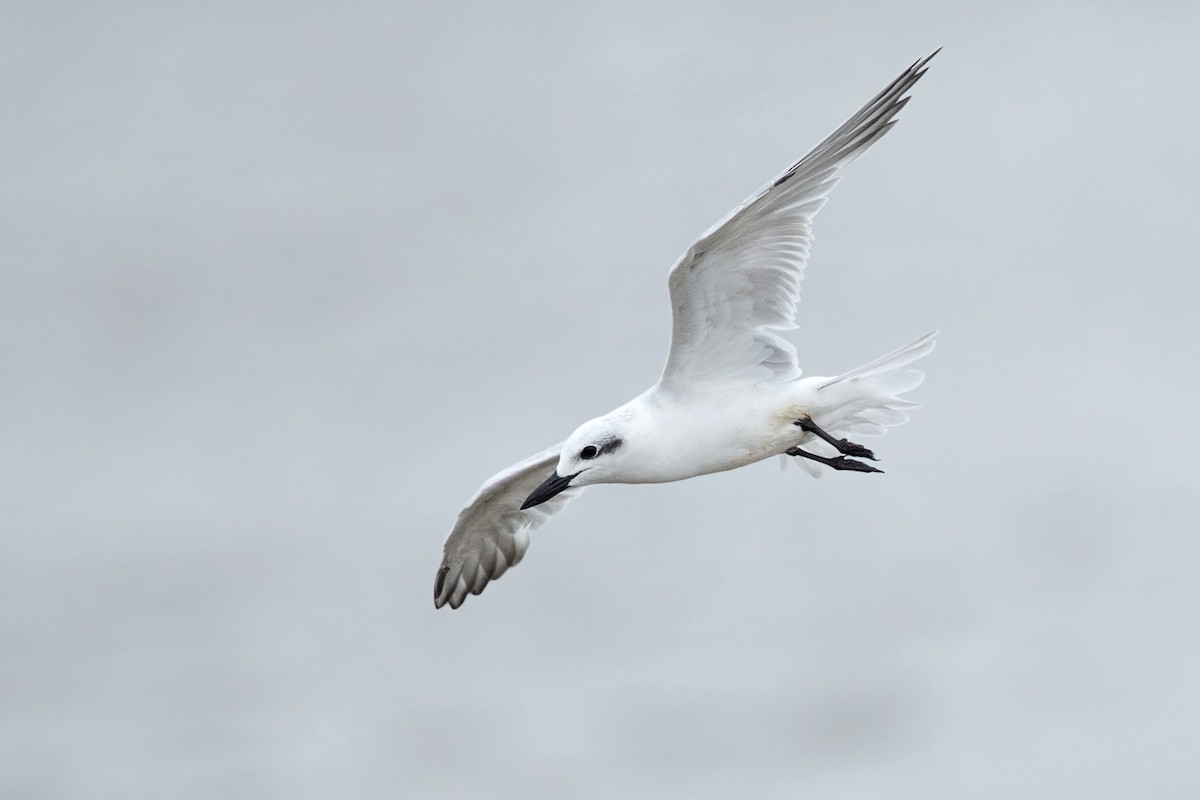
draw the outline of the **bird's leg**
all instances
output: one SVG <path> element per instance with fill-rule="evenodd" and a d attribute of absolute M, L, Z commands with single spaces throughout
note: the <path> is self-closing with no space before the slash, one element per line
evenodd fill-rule
<path fill-rule="evenodd" d="M 841 456 L 829 458 L 808 452 L 797 447 L 793 447 L 785 452 L 789 455 L 807 458 L 830 467 L 835 470 L 843 470 L 873 473 L 882 473 L 883 471 L 863 462 Z"/>
<path fill-rule="evenodd" d="M 803 431 L 814 434 L 832 446 L 841 454 L 874 460 L 878 460 L 870 449 L 845 439 L 836 439 L 817 425 L 809 416 L 794 421 L 794 425 L 800 427 Z"/>

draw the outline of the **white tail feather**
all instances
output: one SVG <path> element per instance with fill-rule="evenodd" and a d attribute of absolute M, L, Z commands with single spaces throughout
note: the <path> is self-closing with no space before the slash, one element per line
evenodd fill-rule
<path fill-rule="evenodd" d="M 856 378 L 873 376 L 888 373 L 907 365 L 931 352 L 936 344 L 936 330 L 917 340 L 894 351 L 837 377 L 830 379 L 818 388 L 822 390 L 835 384 Z M 923 373 L 913 370 L 918 375 L 917 384 L 923 377 Z M 916 384 L 908 389 L 901 390 L 901 392 L 915 388 Z"/>
<path fill-rule="evenodd" d="M 908 410 L 920 405 L 899 396 L 920 386 L 924 378 L 922 370 L 904 368 L 934 350 L 937 330 L 899 349 L 834 378 L 824 379 L 817 387 L 818 402 L 810 413 L 816 424 L 834 436 L 856 435 L 882 435 L 888 428 L 908 421 Z M 819 478 L 821 466 L 807 459 L 800 459 L 807 472 Z M 805 449 L 818 453 L 819 439 L 804 443 Z M 826 455 L 822 448 L 818 454 Z"/>

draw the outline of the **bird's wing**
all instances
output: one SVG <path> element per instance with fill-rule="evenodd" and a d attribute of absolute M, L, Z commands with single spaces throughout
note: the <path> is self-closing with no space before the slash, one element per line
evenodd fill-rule
<path fill-rule="evenodd" d="M 560 443 L 495 475 L 486 482 L 462 510 L 444 546 L 444 556 L 436 578 L 434 594 L 435 607 L 439 608 L 448 602 L 452 608 L 460 607 L 468 592 L 479 595 L 490 581 L 499 578 L 506 570 L 521 560 L 529 545 L 529 533 L 581 492 L 582 488 L 566 489 L 548 501 L 526 510 L 520 510 L 521 504 L 555 467 L 564 445 Z"/>
<path fill-rule="evenodd" d="M 698 383 L 741 381 L 788 381 L 800 376 L 794 347 L 772 331 L 795 328 L 795 313 L 800 294 L 800 284 L 812 240 L 811 222 L 840 178 L 837 173 L 892 128 L 895 116 L 909 100 L 905 94 L 921 76 L 935 53 L 913 65 L 797 163 L 713 226 L 680 257 L 668 276 L 673 315 L 672 344 L 659 386 L 669 390 L 684 391 Z"/>

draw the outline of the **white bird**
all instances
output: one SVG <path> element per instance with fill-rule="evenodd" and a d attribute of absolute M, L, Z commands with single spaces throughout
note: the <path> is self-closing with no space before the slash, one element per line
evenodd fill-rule
<path fill-rule="evenodd" d="M 794 347 L 773 331 L 795 328 L 795 311 L 812 238 L 811 222 L 840 178 L 838 173 L 893 127 L 895 117 L 935 53 L 915 63 L 807 155 L 707 231 L 670 269 L 669 285 L 673 317 L 672 343 L 661 378 L 649 390 L 614 411 L 580 425 L 566 440 L 490 478 L 462 511 L 446 542 L 434 589 L 435 607 L 461 605 L 468 593 L 477 594 L 524 557 L 531 532 L 586 486 L 603 483 L 665 483 L 732 469 L 776 455 L 797 456 L 814 475 L 822 464 L 837 470 L 881 472 L 858 458 L 875 459 L 872 451 L 838 436 L 843 433 L 875 435 L 908 419 L 905 410 L 916 405 L 899 397 L 919 384 L 924 373 L 904 367 L 933 350 L 935 332 L 872 362 L 835 377 L 801 377 Z"/>

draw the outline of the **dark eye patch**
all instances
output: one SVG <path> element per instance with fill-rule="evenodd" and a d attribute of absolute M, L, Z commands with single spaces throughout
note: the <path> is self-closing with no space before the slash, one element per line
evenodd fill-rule
<path fill-rule="evenodd" d="M 613 452 L 623 444 L 622 440 L 618 438 L 614 438 L 602 443 L 600 447 L 589 445 L 585 446 L 580 452 L 579 457 L 585 460 L 590 460 L 604 454 Z"/>

